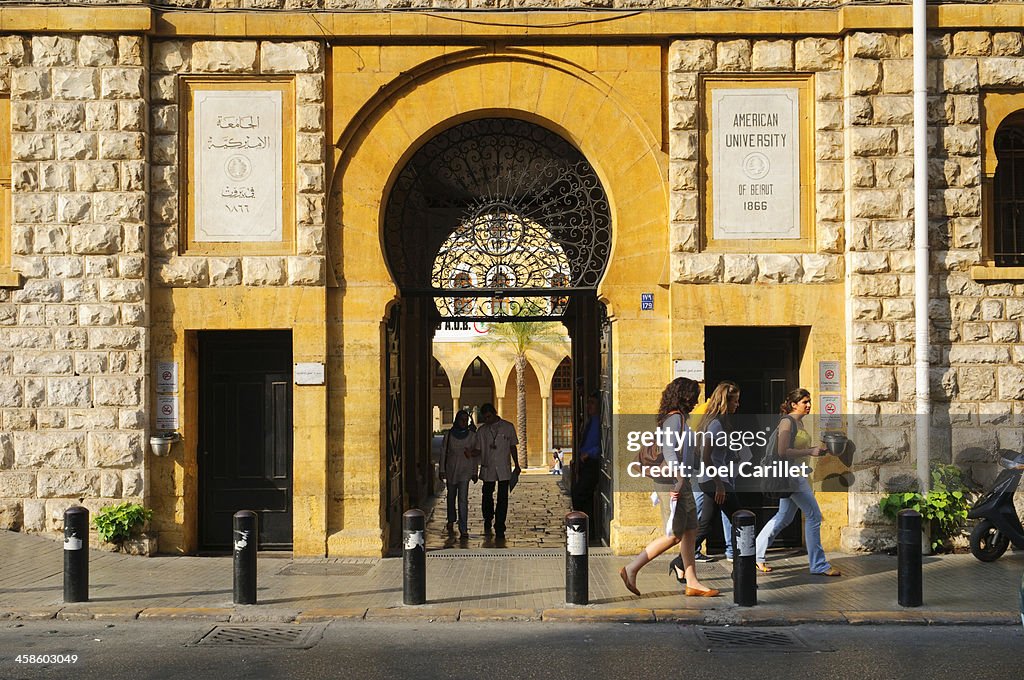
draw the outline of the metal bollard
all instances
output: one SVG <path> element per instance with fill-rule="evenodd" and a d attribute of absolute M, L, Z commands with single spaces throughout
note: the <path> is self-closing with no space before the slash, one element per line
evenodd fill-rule
<path fill-rule="evenodd" d="M 258 540 L 258 517 L 256 513 L 250 510 L 242 510 L 233 514 L 233 604 L 257 604 L 257 562 Z"/>
<path fill-rule="evenodd" d="M 89 599 L 89 510 L 81 506 L 74 506 L 67 509 L 64 514 L 64 565 L 63 598 L 64 603 L 85 602 Z"/>
<path fill-rule="evenodd" d="M 923 605 L 922 554 L 922 515 L 913 509 L 903 509 L 898 514 L 898 533 L 897 538 L 898 560 L 898 604 L 905 607 L 914 607 Z"/>
<path fill-rule="evenodd" d="M 731 517 L 732 525 L 732 536 L 734 561 L 732 575 L 734 583 L 734 603 L 741 606 L 757 606 L 757 588 L 755 567 L 756 555 L 756 545 L 755 514 L 748 510 L 742 509 L 735 512 Z"/>
<path fill-rule="evenodd" d="M 424 513 L 418 509 L 413 509 L 403 513 L 403 603 L 407 605 L 420 605 L 426 603 L 425 537 L 424 539 L 425 521 Z"/>
<path fill-rule="evenodd" d="M 565 599 L 567 604 L 589 605 L 588 546 L 588 533 L 589 519 L 586 513 L 579 511 L 574 511 L 567 514 L 565 518 L 566 534 Z"/>

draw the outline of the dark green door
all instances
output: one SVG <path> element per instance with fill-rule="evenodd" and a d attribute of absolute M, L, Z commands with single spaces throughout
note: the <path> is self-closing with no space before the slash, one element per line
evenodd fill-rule
<path fill-rule="evenodd" d="M 200 548 L 206 550 L 230 550 L 232 543 L 232 516 L 239 509 L 253 510 L 259 514 L 259 543 L 261 549 L 291 550 L 292 544 L 292 366 L 291 333 L 287 331 L 211 331 L 199 333 L 200 365 L 199 424 L 200 526 Z"/>

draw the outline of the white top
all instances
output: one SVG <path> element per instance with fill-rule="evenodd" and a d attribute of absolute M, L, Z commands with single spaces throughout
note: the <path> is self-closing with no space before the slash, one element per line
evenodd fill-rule
<path fill-rule="evenodd" d="M 477 467 L 480 459 L 478 455 L 470 456 L 466 455 L 467 450 L 478 448 L 478 436 L 476 432 L 471 432 L 461 440 L 452 436 L 450 429 L 444 436 L 439 462 L 440 469 L 444 471 L 446 478 L 446 483 L 457 483 L 470 481 L 477 472 Z"/>
<path fill-rule="evenodd" d="M 507 481 L 511 479 L 512 473 L 512 448 L 519 444 L 514 426 L 510 422 L 500 419 L 494 423 L 481 425 L 477 433 L 480 447 L 482 452 L 479 477 L 484 481 Z"/>

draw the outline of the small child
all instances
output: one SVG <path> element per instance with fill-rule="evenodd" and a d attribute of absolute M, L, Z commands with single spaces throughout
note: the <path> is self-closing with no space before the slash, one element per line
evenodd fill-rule
<path fill-rule="evenodd" d="M 563 466 L 561 447 L 556 447 L 553 452 L 554 464 L 550 474 L 557 475 L 562 475 L 562 464 Z"/>

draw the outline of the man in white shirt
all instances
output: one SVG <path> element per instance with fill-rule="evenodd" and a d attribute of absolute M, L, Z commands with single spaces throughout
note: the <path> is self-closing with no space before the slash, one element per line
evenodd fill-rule
<path fill-rule="evenodd" d="M 518 438 L 514 426 L 509 422 L 500 418 L 491 403 L 481 405 L 479 413 L 483 423 L 477 433 L 481 454 L 479 477 L 483 482 L 482 495 L 482 511 L 485 535 L 491 536 L 492 521 L 496 541 L 501 542 L 505 539 L 509 489 L 509 483 L 513 475 L 522 472 L 517 453 Z M 494 491 L 497 484 L 498 495 L 496 508 L 494 501 Z"/>

